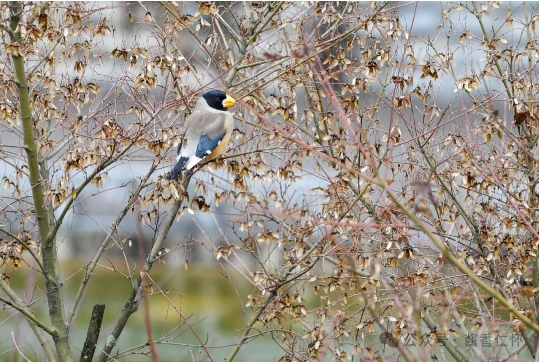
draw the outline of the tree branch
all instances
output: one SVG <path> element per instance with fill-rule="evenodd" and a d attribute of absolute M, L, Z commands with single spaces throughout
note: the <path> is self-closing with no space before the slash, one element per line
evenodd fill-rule
<path fill-rule="evenodd" d="M 158 161 L 154 161 L 154 163 L 135 191 L 132 195 L 129 201 L 122 211 L 121 211 L 116 220 L 112 225 L 109 232 L 102 243 L 89 266 L 87 267 L 85 275 L 78 290 L 74 300 L 73 306 L 68 316 L 67 321 L 68 327 L 71 326 L 72 319 L 74 318 L 79 303 L 91 277 L 93 276 L 93 272 L 104 251 L 107 249 L 111 242 L 114 234 L 117 230 L 121 222 L 132 206 L 137 200 L 141 190 L 145 187 L 145 183 L 154 172 L 158 165 Z"/>
<path fill-rule="evenodd" d="M 17 310 L 40 328 L 53 337 L 58 334 L 57 333 L 54 328 L 49 327 L 35 317 L 26 307 L 22 301 L 18 296 L 4 280 L 0 278 L 0 287 L 8 296 L 11 300 L 0 297 L 0 301 L 1 301 Z"/>
<path fill-rule="evenodd" d="M 277 295 L 277 290 L 273 290 L 267 297 L 265 302 L 258 309 L 255 315 L 254 315 L 244 331 L 244 333 L 239 342 L 234 348 L 227 360 L 229 362 L 233 361 L 235 357 L 247 339 L 249 334 L 251 330 L 254 325 L 258 320 L 267 307 L 271 302 Z"/>
<path fill-rule="evenodd" d="M 115 147 L 113 149 L 110 155 L 106 160 L 96 167 L 96 169 L 91 173 L 88 176 L 75 190 L 75 192 L 70 195 L 67 200 L 64 208 L 52 230 L 49 238 L 55 238 L 58 230 L 62 224 L 63 220 L 67 214 L 71 206 L 75 200 L 80 194 L 85 187 L 92 181 L 95 176 L 105 169 L 124 155 L 132 146 L 136 144 L 136 138 L 123 150 L 116 155 L 114 155 Z"/>
<path fill-rule="evenodd" d="M 99 361 L 108 361 L 111 352 L 124 329 L 130 316 L 137 311 L 143 293 L 142 278 L 143 274 L 142 272 L 133 284 L 133 290 L 130 297 L 125 304 L 115 325 L 112 332 L 109 336 L 105 345 L 99 357 Z M 148 274 L 154 263 L 179 210 L 183 203 L 183 199 L 179 199 L 173 204 L 169 213 L 156 237 L 150 253 L 147 257 L 143 268 L 143 272 Z M 191 178 L 194 173 L 187 171 L 182 182 L 183 189 L 187 190 Z"/>
<path fill-rule="evenodd" d="M 61 292 L 60 275 L 57 263 L 57 252 L 56 241 L 50 238 L 49 223 L 42 182 L 39 172 L 38 152 L 34 134 L 34 127 L 28 89 L 28 80 L 25 70 L 24 56 L 12 54 L 19 99 L 20 113 L 23 127 L 24 143 L 28 162 L 31 187 L 38 228 L 41 240 L 41 250 L 43 262 L 43 274 L 45 278 L 46 293 L 51 321 L 56 333 L 52 336 L 55 342 L 59 361 L 71 361 L 71 356 L 64 316 L 63 298 Z M 22 45 L 22 39 L 19 26 L 21 19 L 22 4 L 18 2 L 9 3 L 11 14 L 10 18 L 11 40 Z"/>
<path fill-rule="evenodd" d="M 87 333 L 87 337 L 81 353 L 80 360 L 82 362 L 91 362 L 93 358 L 98 340 L 105 309 L 105 304 L 98 304 L 93 307 L 93 311 L 91 317 L 90 322 Z"/>
<path fill-rule="evenodd" d="M 47 54 L 40 60 L 38 64 L 31 69 L 28 73 L 27 77 L 30 78 L 37 69 L 47 60 L 49 56 L 54 50 L 64 37 L 63 38 L 63 35 L 57 39 L 55 43 Z"/>
<path fill-rule="evenodd" d="M 27 243 L 22 240 L 17 236 L 11 232 L 3 228 L 0 228 L 0 231 L 4 233 L 14 239 L 25 247 L 28 252 L 29 252 L 34 259 L 38 265 L 41 271 L 43 271 L 43 266 L 41 262 L 41 261 L 37 255 L 31 248 Z"/>

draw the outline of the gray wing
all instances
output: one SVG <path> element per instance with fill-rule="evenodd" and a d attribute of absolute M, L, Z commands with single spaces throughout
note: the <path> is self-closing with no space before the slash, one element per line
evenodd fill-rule
<path fill-rule="evenodd" d="M 184 167 L 190 169 L 197 164 L 214 150 L 220 144 L 226 133 L 231 131 L 231 124 L 227 122 L 227 118 L 232 116 L 225 113 L 218 113 L 201 110 L 195 110 L 186 120 L 187 127 L 182 139 L 177 149 L 177 162 L 166 178 L 170 180 L 176 180 L 179 174 Z"/>
<path fill-rule="evenodd" d="M 227 114 L 223 113 L 217 113 L 200 110 L 196 110 L 187 118 L 187 128 L 183 139 L 186 140 L 186 145 L 182 145 L 182 149 L 178 150 L 178 155 L 182 157 L 191 157 L 197 154 L 201 155 L 203 152 L 210 151 L 205 154 L 209 154 L 217 146 L 219 141 L 223 138 L 227 131 L 225 126 Z M 205 145 L 200 145 L 201 141 Z"/>

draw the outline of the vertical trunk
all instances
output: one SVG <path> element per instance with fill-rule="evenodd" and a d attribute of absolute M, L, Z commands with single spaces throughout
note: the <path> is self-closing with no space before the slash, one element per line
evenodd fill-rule
<path fill-rule="evenodd" d="M 63 314 L 63 302 L 60 288 L 59 273 L 57 263 L 57 251 L 54 237 L 50 235 L 48 212 L 39 170 L 38 152 L 34 134 L 34 127 L 28 89 L 28 83 L 23 56 L 12 54 L 20 106 L 20 114 L 23 127 L 24 145 L 27 157 L 33 200 L 39 232 L 42 257 L 44 270 L 42 272 L 45 278 L 50 320 L 57 333 L 53 336 L 59 360 L 64 361 L 72 360 L 68 340 L 67 330 Z M 12 41 L 22 45 L 22 39 L 18 24 L 21 20 L 22 4 L 13 1 L 10 5 L 11 14 L 10 23 Z"/>

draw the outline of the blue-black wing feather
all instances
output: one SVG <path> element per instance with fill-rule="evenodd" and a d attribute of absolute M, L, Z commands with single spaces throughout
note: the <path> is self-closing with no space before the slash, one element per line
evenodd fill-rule
<path fill-rule="evenodd" d="M 209 155 L 221 142 L 224 137 L 226 133 L 221 134 L 213 138 L 209 138 L 208 136 L 202 135 L 200 139 L 196 149 L 195 156 L 202 159 Z M 176 180 L 179 174 L 189 160 L 189 157 L 180 157 L 180 158 L 171 171 L 166 177 L 166 179 L 171 180 Z M 177 149 L 177 154 L 181 154 L 182 144 L 181 140 Z"/>
<path fill-rule="evenodd" d="M 203 134 L 200 139 L 195 153 L 196 157 L 201 158 L 201 159 L 211 154 L 214 149 L 220 144 L 226 133 L 217 136 L 213 138 L 210 138 Z"/>
<path fill-rule="evenodd" d="M 174 166 L 170 173 L 169 173 L 164 177 L 168 180 L 176 180 L 180 172 L 189 159 L 190 158 L 182 157 L 178 161 Z M 182 147 L 182 142 L 181 139 L 177 147 L 177 155 L 179 155 L 181 151 Z M 183 138 L 185 134 L 181 136 Z"/>
<path fill-rule="evenodd" d="M 188 157 L 181 157 L 175 165 L 171 171 L 166 177 L 167 180 L 176 180 L 179 174 L 189 159 Z"/>

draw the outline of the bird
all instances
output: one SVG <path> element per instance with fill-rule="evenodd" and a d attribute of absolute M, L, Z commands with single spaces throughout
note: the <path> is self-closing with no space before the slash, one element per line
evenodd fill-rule
<path fill-rule="evenodd" d="M 166 179 L 171 180 L 176 180 L 180 172 L 184 169 L 190 170 L 202 161 L 207 161 L 214 160 L 225 151 L 231 136 L 234 121 L 233 114 L 228 109 L 234 107 L 236 103 L 235 99 L 220 90 L 212 90 L 203 94 L 198 100 L 193 113 L 186 119 L 186 130 L 177 149 L 177 162 L 172 169 L 170 173 L 166 175 Z"/>

